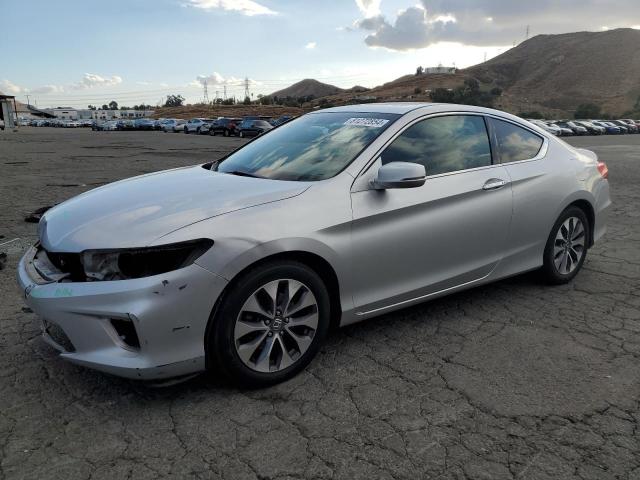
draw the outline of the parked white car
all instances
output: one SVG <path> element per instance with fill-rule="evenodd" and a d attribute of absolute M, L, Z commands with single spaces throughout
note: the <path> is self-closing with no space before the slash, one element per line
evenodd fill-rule
<path fill-rule="evenodd" d="M 211 119 L 203 118 L 194 118 L 186 122 L 183 127 L 184 134 L 193 133 L 201 133 L 201 127 L 207 123 L 212 121 Z"/>
<path fill-rule="evenodd" d="M 548 124 L 541 120 L 531 119 L 527 120 L 531 123 L 556 136 L 561 136 L 562 132 L 560 128 L 554 125 L 552 125 Z"/>

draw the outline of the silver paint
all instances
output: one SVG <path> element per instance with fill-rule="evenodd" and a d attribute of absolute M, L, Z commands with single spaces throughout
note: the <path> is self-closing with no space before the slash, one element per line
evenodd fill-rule
<path fill-rule="evenodd" d="M 36 284 L 27 271 L 29 253 L 20 263 L 17 278 L 29 304 L 37 314 L 61 325 L 78 349 L 62 356 L 77 363 L 131 378 L 163 378 L 204 370 L 204 335 L 215 301 L 233 278 L 256 262 L 272 255 L 302 252 L 325 261 L 334 271 L 339 282 L 340 325 L 345 325 L 429 299 L 540 267 L 547 238 L 560 213 L 574 201 L 588 202 L 595 214 L 593 238 L 595 242 L 606 232 L 606 211 L 610 204 L 608 181 L 602 179 L 596 167 L 597 158 L 592 152 L 574 148 L 541 129 L 517 117 L 493 110 L 459 105 L 401 103 L 337 107 L 332 111 L 397 113 L 403 115 L 377 138 L 342 172 L 331 179 L 315 182 L 293 182 L 240 177 L 212 172 L 197 166 L 156 173 L 107 185 L 64 202 L 45 214 L 39 229 L 41 242 L 49 250 L 74 253 L 87 249 L 153 246 L 201 238 L 212 238 L 216 244 L 193 265 L 167 274 L 126 281 Z M 382 149 L 410 125 L 430 116 L 455 113 L 491 116 L 525 127 L 545 138 L 541 151 L 534 159 L 427 177 L 422 187 L 378 190 L 371 186 L 381 167 L 379 157 Z M 135 352 L 121 347 L 104 321 L 109 318 L 135 318 L 142 348 Z"/>

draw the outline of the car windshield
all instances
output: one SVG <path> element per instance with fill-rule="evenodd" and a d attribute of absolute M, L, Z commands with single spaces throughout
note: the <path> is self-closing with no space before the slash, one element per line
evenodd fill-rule
<path fill-rule="evenodd" d="M 353 161 L 356 156 L 401 115 L 394 114 L 342 112 L 321 112 L 308 114 L 285 124 L 254 140 L 211 168 L 220 172 L 249 174 L 253 176 L 281 180 L 311 181 L 322 180 L 335 176 Z"/>

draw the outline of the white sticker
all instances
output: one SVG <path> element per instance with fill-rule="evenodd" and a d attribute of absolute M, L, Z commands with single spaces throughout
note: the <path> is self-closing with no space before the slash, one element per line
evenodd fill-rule
<path fill-rule="evenodd" d="M 344 125 L 365 127 L 369 127 L 378 128 L 383 126 L 390 121 L 386 119 L 368 118 L 350 118 L 345 121 Z"/>

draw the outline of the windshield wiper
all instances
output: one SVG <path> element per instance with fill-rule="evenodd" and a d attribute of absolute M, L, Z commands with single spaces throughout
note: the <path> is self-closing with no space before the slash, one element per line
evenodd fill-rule
<path fill-rule="evenodd" d="M 267 177 L 260 176 L 249 172 L 248 172 L 237 170 L 232 170 L 234 171 L 226 172 L 221 172 L 224 173 L 240 176 L 255 178 L 259 178 L 263 179 Z"/>

